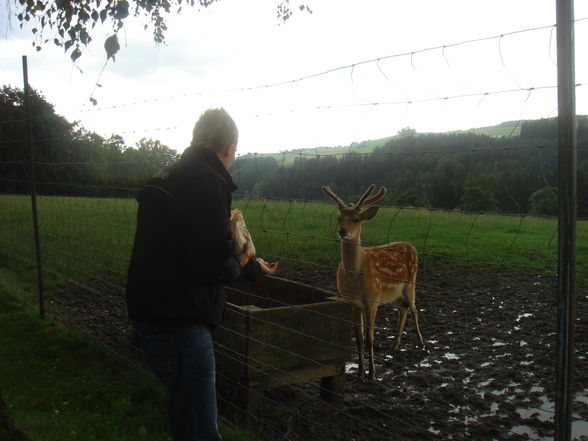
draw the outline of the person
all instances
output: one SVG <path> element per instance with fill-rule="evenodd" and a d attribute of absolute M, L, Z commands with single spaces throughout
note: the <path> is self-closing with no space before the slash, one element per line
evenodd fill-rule
<path fill-rule="evenodd" d="M 128 315 L 139 335 L 147 363 L 164 386 L 172 441 L 216 441 L 221 439 L 217 424 L 217 412 L 215 378 L 215 361 L 211 330 L 221 322 L 225 305 L 225 292 L 223 284 L 243 277 L 253 279 L 259 275 L 276 273 L 278 264 L 248 257 L 247 245 L 240 255 L 235 256 L 230 230 L 231 193 L 237 189 L 228 171 L 235 158 L 238 139 L 238 130 L 231 116 L 222 108 L 206 110 L 195 124 L 192 142 L 177 162 L 159 172 L 144 185 L 139 194 L 136 232 L 128 272 L 126 298 Z"/>

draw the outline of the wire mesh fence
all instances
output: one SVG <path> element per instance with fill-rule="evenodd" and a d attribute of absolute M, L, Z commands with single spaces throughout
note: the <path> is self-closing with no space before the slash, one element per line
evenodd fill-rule
<path fill-rule="evenodd" d="M 555 382 L 557 259 L 557 220 L 552 216 L 529 215 L 528 198 L 517 193 L 524 183 L 510 178 L 499 182 L 507 212 L 445 208 L 431 201 L 434 193 L 429 187 L 410 184 L 427 178 L 423 175 L 411 176 L 411 161 L 431 157 L 431 171 L 453 161 L 473 171 L 478 164 L 532 161 L 536 186 L 555 186 L 555 144 L 543 141 L 538 144 L 520 143 L 520 120 L 501 138 L 488 138 L 488 145 L 476 144 L 479 138 L 468 138 L 465 144 L 448 137 L 446 147 L 426 145 L 357 153 L 353 145 L 335 152 L 282 152 L 274 157 L 272 173 L 263 179 L 267 159 L 259 155 L 240 157 L 232 172 L 240 189 L 233 203 L 245 217 L 260 257 L 281 263 L 277 277 L 230 285 L 224 323 L 215 332 L 219 398 L 223 419 L 251 429 L 262 439 L 367 440 L 526 439 L 545 440 L 553 438 Z M 127 267 L 135 232 L 136 196 L 142 182 L 170 159 L 136 159 L 118 149 L 109 156 L 102 150 L 92 151 L 79 139 L 47 134 L 33 138 L 36 150 L 42 152 L 33 177 L 23 139 L 4 137 L 0 144 L 0 264 L 29 278 L 36 264 L 29 193 L 31 179 L 36 185 L 47 308 L 51 313 L 105 344 L 136 369 L 144 369 L 124 302 Z M 397 193 L 416 187 L 418 199 L 384 200 L 377 216 L 363 226 L 363 248 L 404 240 L 416 246 L 420 263 L 416 284 L 416 299 L 425 345 L 420 345 L 410 316 L 398 351 L 394 351 L 400 310 L 391 304 L 379 305 L 374 331 L 374 356 L 377 373 L 375 381 L 360 381 L 352 301 L 338 296 L 336 277 L 341 256 L 341 243 L 336 231 L 338 209 L 320 192 L 320 185 L 335 185 L 346 199 L 362 192 L 373 181 L 389 187 Z M 588 433 L 588 377 L 586 262 L 588 221 L 578 221 L 578 308 L 576 333 L 573 435 L 578 441 Z M 370 65 L 386 73 L 384 62 L 397 58 L 408 60 L 416 72 L 415 55 L 421 52 L 441 53 L 450 68 L 450 45 L 366 61 L 293 80 L 296 84 L 336 72 L 347 72 L 356 94 L 360 88 L 359 66 Z M 387 104 L 416 106 L 432 99 L 441 103 L 464 97 L 458 94 L 426 98 L 414 96 Z M 3 134 L 23 129 L 23 119 L 0 121 Z M 337 102 L 327 106 L 305 103 L 300 109 L 336 112 Z M 477 99 L 498 98 L 507 90 L 475 93 Z M 532 95 L 542 88 L 520 84 L 516 91 Z M 379 106 L 387 102 L 373 100 L 353 106 Z M 505 35 L 488 39 L 504 46 Z M 553 29 L 548 27 L 523 31 L 529 33 Z M 482 44 L 487 41 L 467 41 L 460 45 Z M 293 82 L 266 85 L 276 89 Z M 234 93 L 252 93 L 250 87 Z"/>

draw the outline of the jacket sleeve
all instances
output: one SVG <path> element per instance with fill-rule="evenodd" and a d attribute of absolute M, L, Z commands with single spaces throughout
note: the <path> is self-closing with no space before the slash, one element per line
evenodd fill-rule
<path fill-rule="evenodd" d="M 240 267 L 239 263 L 233 256 L 233 243 L 230 236 L 230 225 L 229 221 L 230 209 L 230 193 L 221 177 L 209 175 L 193 179 L 181 192 L 178 209 L 180 213 L 178 228 L 181 246 L 190 272 L 196 280 L 205 283 L 220 283 L 235 280 L 243 276 L 254 277 L 260 272 L 258 263 L 252 259 L 244 268 Z"/>

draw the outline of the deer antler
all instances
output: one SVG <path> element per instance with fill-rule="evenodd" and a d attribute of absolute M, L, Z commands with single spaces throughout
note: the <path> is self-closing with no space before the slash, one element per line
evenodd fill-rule
<path fill-rule="evenodd" d="M 322 189 L 326 196 L 327 196 L 331 199 L 338 204 L 339 208 L 343 208 L 345 207 L 345 203 L 327 186 L 322 186 Z"/>
<path fill-rule="evenodd" d="M 365 199 L 372 193 L 375 188 L 375 184 L 371 184 L 367 191 L 365 192 L 357 203 L 356 206 L 357 208 L 361 208 L 364 204 Z"/>
<path fill-rule="evenodd" d="M 368 199 L 366 199 L 373 191 L 376 185 L 372 184 L 356 205 L 357 208 L 362 208 L 375 202 L 381 199 L 386 195 L 387 191 L 385 187 L 381 187 L 381 188 L 377 194 Z"/>

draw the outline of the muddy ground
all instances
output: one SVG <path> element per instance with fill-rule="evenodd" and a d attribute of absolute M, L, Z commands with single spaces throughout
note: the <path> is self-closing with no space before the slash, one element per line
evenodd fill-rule
<path fill-rule="evenodd" d="M 398 312 L 392 307 L 382 306 L 377 316 L 376 361 L 378 374 L 375 382 L 357 380 L 356 351 L 346 366 L 347 382 L 343 404 L 333 405 L 320 400 L 318 381 L 265 391 L 263 405 L 253 413 L 237 416 L 239 425 L 249 427 L 266 440 L 316 441 L 339 440 L 357 441 L 392 440 L 412 441 L 435 440 L 552 440 L 554 432 L 554 420 L 556 325 L 555 279 L 527 270 L 522 274 L 508 274 L 500 268 L 461 268 L 450 271 L 421 270 L 417 284 L 417 305 L 426 348 L 417 347 L 412 321 L 409 316 L 401 350 L 396 354 L 392 350 Z M 92 289 L 66 289 L 54 298 L 55 305 L 64 316 L 105 343 L 125 351 L 132 336 L 125 314 L 123 295 L 120 282 L 100 280 Z M 578 287 L 578 296 L 574 375 L 573 440 L 588 441 L 588 294 L 585 287 Z M 335 291 L 333 269 L 296 270 L 283 267 L 279 276 Z"/>

